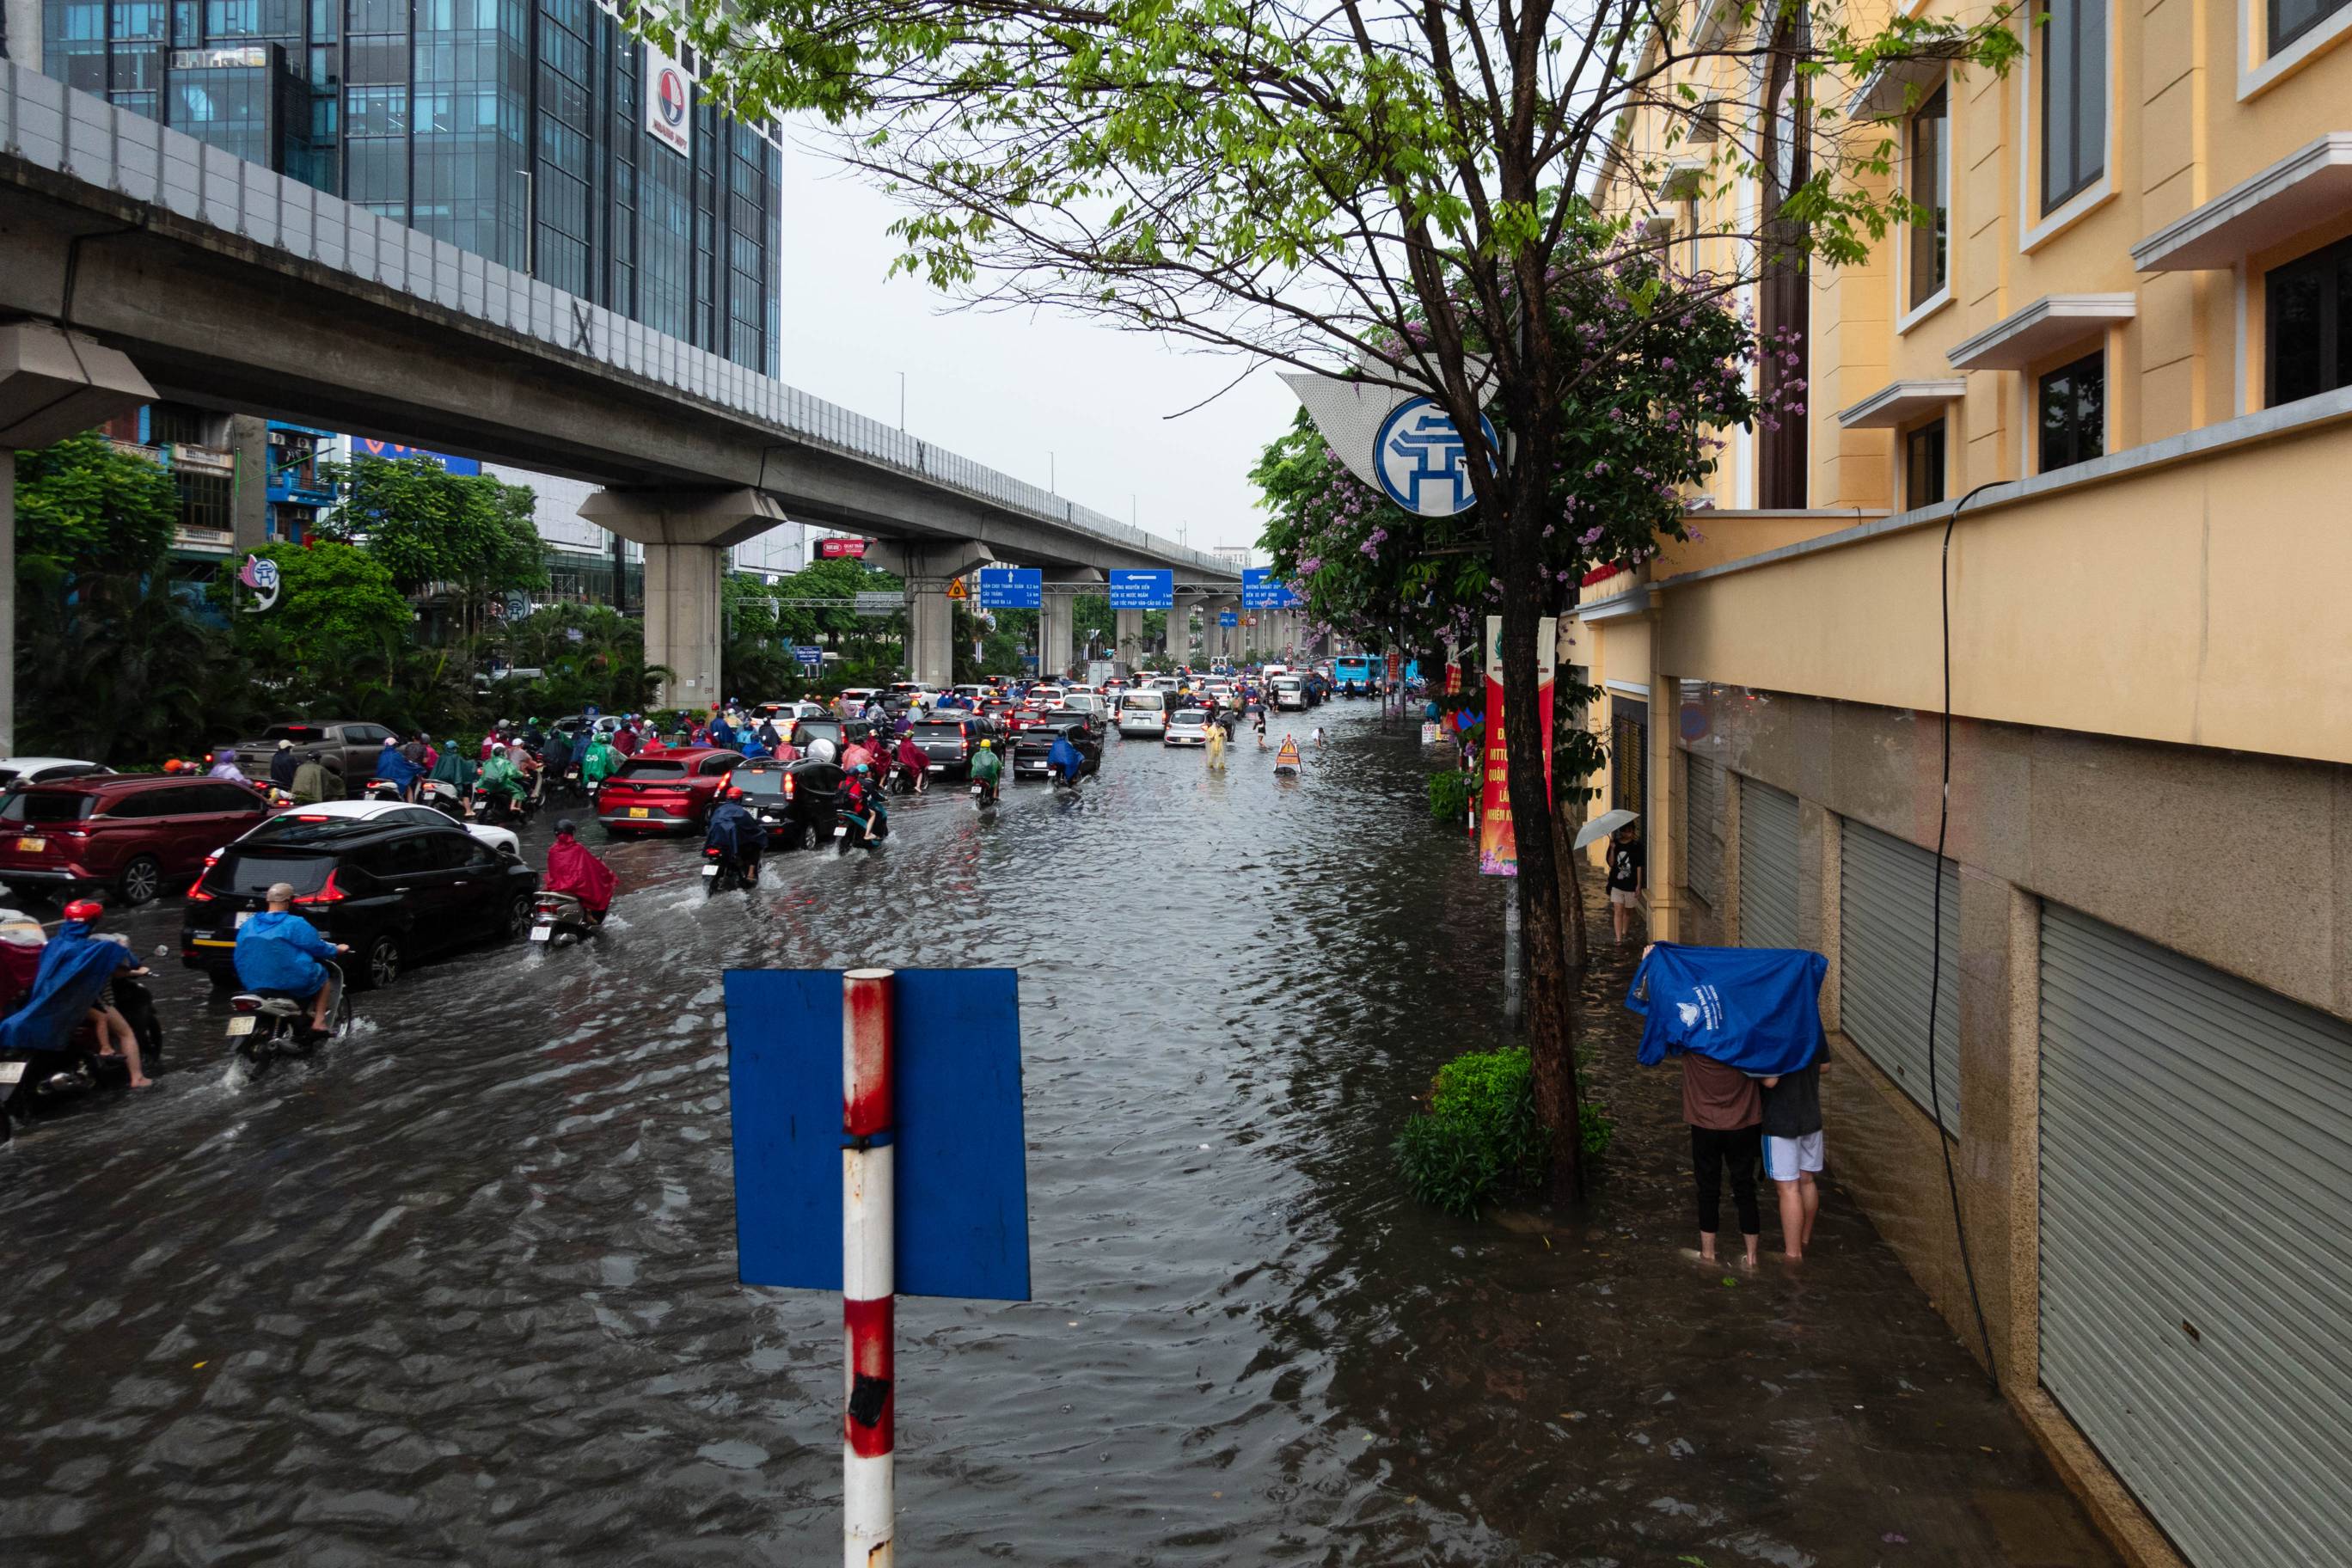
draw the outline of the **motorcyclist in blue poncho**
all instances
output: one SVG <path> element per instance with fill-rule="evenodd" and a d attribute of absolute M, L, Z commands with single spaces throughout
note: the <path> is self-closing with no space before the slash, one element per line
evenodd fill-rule
<path fill-rule="evenodd" d="M 61 1052 L 68 1047 L 74 1030 L 87 1019 L 97 1029 L 101 1055 L 121 1057 L 128 1068 L 130 1087 L 145 1088 L 152 1082 L 142 1072 L 135 1033 L 108 997 L 110 984 L 119 974 L 146 974 L 124 943 L 93 935 L 93 927 L 104 910 L 94 901 L 78 900 L 66 906 L 64 922 L 44 945 L 30 991 L 22 1005 L 0 1024 L 0 1050 Z"/>
<path fill-rule="evenodd" d="M 766 842 L 766 834 L 753 813 L 742 805 L 743 792 L 735 786 L 728 788 L 723 798 L 713 806 L 707 820 L 705 848 L 715 848 L 736 860 L 741 868 L 742 879 L 747 886 L 757 884 L 760 859 Z"/>
<path fill-rule="evenodd" d="M 388 736 L 374 763 L 372 777 L 394 784 L 404 800 L 415 795 L 415 783 L 423 771 L 404 754 L 397 738 Z"/>
<path fill-rule="evenodd" d="M 233 960 L 239 982 L 257 993 L 290 996 L 312 1007 L 312 1032 L 324 1035 L 329 1029 L 328 1015 L 333 1001 L 325 962 L 350 951 L 346 946 L 328 943 L 308 921 L 291 911 L 296 889 L 282 880 L 266 889 L 267 910 L 252 916 L 237 932 Z"/>
<path fill-rule="evenodd" d="M 1066 729 L 1057 732 L 1048 755 L 1048 770 L 1062 783 L 1073 786 L 1076 784 L 1086 761 L 1085 753 L 1072 742 L 1069 731 Z"/>

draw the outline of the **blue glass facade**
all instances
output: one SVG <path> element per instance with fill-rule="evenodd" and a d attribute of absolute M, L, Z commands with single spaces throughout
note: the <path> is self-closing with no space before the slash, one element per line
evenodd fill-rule
<path fill-rule="evenodd" d="M 776 374 L 781 156 L 773 139 L 697 103 L 684 155 L 645 130 L 646 52 L 596 0 L 47 0 L 44 63 L 50 76 L 749 367 Z"/>

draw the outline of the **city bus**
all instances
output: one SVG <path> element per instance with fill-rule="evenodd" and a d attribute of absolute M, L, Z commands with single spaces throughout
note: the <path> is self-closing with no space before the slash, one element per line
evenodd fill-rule
<path fill-rule="evenodd" d="M 1333 679 L 1341 694 L 1351 697 L 1374 695 L 1377 690 L 1377 656 L 1356 654 L 1339 656 L 1335 659 Z"/>

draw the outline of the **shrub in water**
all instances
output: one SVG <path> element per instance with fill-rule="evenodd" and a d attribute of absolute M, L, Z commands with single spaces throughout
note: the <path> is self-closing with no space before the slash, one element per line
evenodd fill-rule
<path fill-rule="evenodd" d="M 1392 1146 L 1407 1185 L 1416 1198 L 1451 1213 L 1475 1217 L 1484 1203 L 1502 1194 L 1539 1185 L 1548 1169 L 1550 1140 L 1536 1111 L 1529 1050 L 1520 1047 L 1465 1055 L 1445 1065 L 1437 1075 L 1427 1112 L 1411 1119 Z M 1612 1137 L 1613 1122 L 1601 1106 L 1588 1100 L 1581 1104 L 1580 1134 L 1586 1153 L 1605 1152 Z"/>
<path fill-rule="evenodd" d="M 1460 826 L 1465 819 L 1474 783 L 1472 774 L 1455 770 L 1444 770 L 1431 773 L 1427 785 L 1429 806 L 1433 817 L 1450 826 Z"/>

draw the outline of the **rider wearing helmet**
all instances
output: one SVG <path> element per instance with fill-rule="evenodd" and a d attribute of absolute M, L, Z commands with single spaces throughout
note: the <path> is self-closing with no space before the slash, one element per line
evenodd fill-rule
<path fill-rule="evenodd" d="M 350 952 L 348 946 L 328 943 L 307 920 L 291 912 L 296 891 L 290 883 L 279 880 L 266 890 L 267 910 L 252 916 L 237 932 L 233 960 L 239 982 L 254 992 L 289 996 L 311 1005 L 311 1028 L 320 1035 L 327 1031 L 332 988 L 323 962 Z"/>
<path fill-rule="evenodd" d="M 743 805 L 744 791 L 730 784 L 712 808 L 706 824 L 705 849 L 715 848 L 739 862 L 745 886 L 756 885 L 761 857 L 767 837 L 755 814 Z"/>
<path fill-rule="evenodd" d="M 1002 774 L 1002 761 L 996 752 L 992 739 L 982 738 L 979 742 L 970 765 L 970 778 L 982 788 L 982 801 L 992 801 L 995 798 Z"/>

